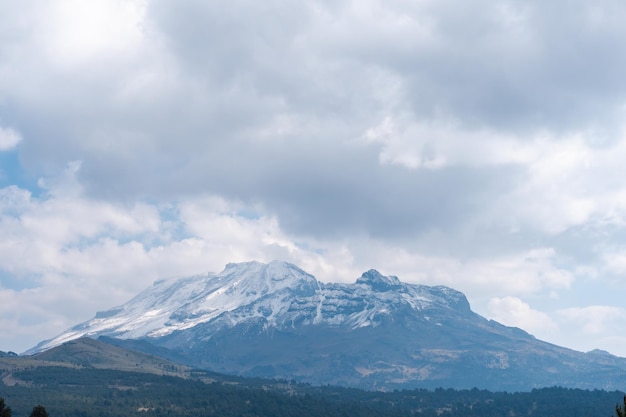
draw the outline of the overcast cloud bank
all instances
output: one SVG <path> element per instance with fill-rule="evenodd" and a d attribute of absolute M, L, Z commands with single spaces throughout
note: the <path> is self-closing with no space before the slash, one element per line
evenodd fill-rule
<path fill-rule="evenodd" d="M 623 76 L 626 71 L 626 6 L 616 1 L 583 2 L 447 1 L 307 1 L 300 4 L 145 0 L 41 1 L 0 2 L 0 14 L 6 18 L 0 33 L 0 323 L 6 330 L 0 349 L 23 350 L 104 309 L 123 302 L 156 279 L 219 270 L 228 262 L 279 259 L 294 262 L 323 281 L 353 281 L 366 269 L 375 268 L 409 282 L 448 285 L 466 293 L 475 311 L 510 325 L 519 326 L 548 341 L 585 351 L 598 347 L 626 357 L 626 314 L 621 302 L 626 270 L 625 99 Z"/>

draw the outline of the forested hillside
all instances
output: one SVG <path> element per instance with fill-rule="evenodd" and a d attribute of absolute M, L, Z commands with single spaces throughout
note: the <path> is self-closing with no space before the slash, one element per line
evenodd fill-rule
<path fill-rule="evenodd" d="M 27 417 L 35 404 L 45 405 L 51 417 L 190 416 L 299 416 L 378 416 L 473 417 L 507 416 L 570 417 L 609 417 L 615 413 L 615 405 L 622 402 L 623 392 L 593 391 L 553 387 L 518 393 L 497 393 L 481 390 L 454 390 L 450 389 L 397 391 L 385 393 L 330 387 L 315 387 L 281 381 L 220 377 L 199 373 L 193 378 L 181 378 L 141 373 L 91 369 L 76 369 L 64 367 L 43 367 L 12 372 L 11 385 L 0 384 L 0 395 L 13 410 L 13 417 Z"/>

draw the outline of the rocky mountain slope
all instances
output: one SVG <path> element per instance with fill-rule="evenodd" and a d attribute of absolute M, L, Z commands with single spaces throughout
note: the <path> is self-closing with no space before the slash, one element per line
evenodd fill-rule
<path fill-rule="evenodd" d="M 556 385 L 587 388 L 626 389 L 626 359 L 604 354 L 576 352 L 540 341 L 519 329 L 506 327 L 475 314 L 463 293 L 441 286 L 432 287 L 402 283 L 398 278 L 384 276 L 374 270 L 367 271 L 353 284 L 325 284 L 293 265 L 281 262 L 251 263 L 229 264 L 222 273 L 158 282 L 122 306 L 98 313 L 95 317 L 32 349 L 29 353 L 39 352 L 79 337 L 107 337 L 109 342 L 218 372 L 248 376 L 277 377 L 321 384 L 334 384 L 374 389 L 425 387 L 484 388 L 494 390 L 526 390 L 536 387 Z"/>

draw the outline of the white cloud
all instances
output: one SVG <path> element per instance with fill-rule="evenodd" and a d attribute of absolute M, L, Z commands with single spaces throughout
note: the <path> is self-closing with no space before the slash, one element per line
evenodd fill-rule
<path fill-rule="evenodd" d="M 624 326 L 626 323 L 626 309 L 619 307 L 594 305 L 596 306 L 576 307 L 559 310 L 558 313 L 562 318 L 571 322 L 582 330 L 583 334 L 596 336 L 610 334 L 618 334 L 623 331 Z"/>
<path fill-rule="evenodd" d="M 459 123 L 452 120 L 432 120 L 425 122 L 415 122 L 408 116 L 402 117 L 398 120 L 388 116 L 379 124 L 366 130 L 364 136 L 365 142 L 381 144 L 379 159 L 381 163 L 396 164 L 412 169 L 422 168 L 429 169 L 438 169 L 459 165 L 479 166 L 490 165 L 523 164 L 533 160 L 537 153 L 536 146 L 524 139 L 482 128 L 477 130 L 463 128 Z"/>
<path fill-rule="evenodd" d="M 46 45 L 49 59 L 62 67 L 74 66 L 95 58 L 104 65 L 106 56 L 117 59 L 134 49 L 142 40 L 144 15 L 147 1 L 141 0 L 122 1 L 118 0 L 97 0 L 86 2 L 75 0 L 67 0 L 60 2 L 50 2 L 45 12 L 46 17 L 42 19 L 44 37 L 43 41 Z"/>
<path fill-rule="evenodd" d="M 67 194 L 66 190 L 75 188 L 74 178 L 77 168 L 71 164 L 69 171 L 67 181 L 58 184 L 49 190 L 50 195 L 35 199 L 28 191 L 12 186 L 0 190 L 0 200 L 3 204 L 0 208 L 0 226 L 4 238 L 0 242 L 0 257 L 2 268 L 17 274 L 42 273 L 49 271 L 64 271 L 63 254 L 67 248 L 88 246 L 104 236 L 120 240 L 158 232 L 160 219 L 157 209 L 144 204 L 136 203 L 129 207 L 79 197 L 77 189 Z"/>
<path fill-rule="evenodd" d="M 407 281 L 433 285 L 447 285 L 460 290 L 467 294 L 471 299 L 478 300 L 502 294 L 529 295 L 547 292 L 568 290 L 575 281 L 574 275 L 566 269 L 559 267 L 556 262 L 556 252 L 550 248 L 540 248 L 518 253 L 491 256 L 487 258 L 479 258 L 462 261 L 452 256 L 448 257 L 431 255 L 410 251 L 401 247 L 393 247 L 386 243 L 372 240 L 359 243 L 354 242 L 349 246 L 353 253 L 355 264 L 376 267 L 383 264 L 385 273 L 396 275 Z"/>
<path fill-rule="evenodd" d="M 477 130 L 459 125 L 453 121 L 438 120 L 423 122 L 412 121 L 410 117 L 393 118 L 387 117 L 377 125 L 368 129 L 363 136 L 366 143 L 380 144 L 379 161 L 384 164 L 396 164 L 411 169 L 425 169 L 438 170 L 459 166 L 483 167 L 492 165 L 516 166 L 526 173 L 525 177 L 513 185 L 504 195 L 494 196 L 494 202 L 485 213 L 486 222 L 498 219 L 508 222 L 513 230 L 535 228 L 550 234 L 557 234 L 576 226 L 590 222 L 625 224 L 626 206 L 626 185 L 614 179 L 626 174 L 622 159 L 626 152 L 626 134 L 609 145 L 600 147 L 593 145 L 594 132 L 585 132 L 563 137 L 553 136 L 542 131 L 513 135 L 483 128 Z"/>
<path fill-rule="evenodd" d="M 5 151 L 10 150 L 16 147 L 17 145 L 22 139 L 21 135 L 13 129 L 0 126 L 0 151 Z"/>
<path fill-rule="evenodd" d="M 559 323 L 560 333 L 558 343 L 582 351 L 589 351 L 595 349 L 602 349 L 626 358 L 624 347 L 626 340 L 623 330 L 626 326 L 626 308 L 607 305 L 592 305 L 583 307 L 573 307 L 557 310 L 553 317 Z"/>
<path fill-rule="evenodd" d="M 626 153 L 626 137 L 622 137 L 608 146 L 596 147 L 588 143 L 589 136 L 582 134 L 573 137 L 555 138 L 540 138 L 525 145 L 524 158 L 520 162 L 527 174 L 505 194 L 496 197 L 494 202 L 485 213 L 485 221 L 496 218 L 509 223 L 512 231 L 529 230 L 536 230 L 549 235 L 556 235 L 584 225 L 588 228 L 601 228 L 610 224 L 621 227 L 626 223 L 626 186 L 616 178 L 626 175 L 626 171 L 621 159 Z"/>
<path fill-rule="evenodd" d="M 617 274 L 618 276 L 622 276 L 626 275 L 626 251 L 622 250 L 617 251 L 607 250 L 603 255 L 603 270 L 611 274 Z"/>
<path fill-rule="evenodd" d="M 504 230 L 508 229 L 512 232 L 534 230 L 551 235 L 557 235 L 582 225 L 601 227 L 611 224 L 622 226 L 626 224 L 626 185 L 616 179 L 626 174 L 623 158 L 626 153 L 626 135 L 622 134 L 611 143 L 604 146 L 594 146 L 594 132 L 583 132 L 566 136 L 556 136 L 544 131 L 526 133 L 522 135 L 505 133 L 486 128 L 472 129 L 451 121 L 441 120 L 417 122 L 408 116 L 398 118 L 388 117 L 366 131 L 363 137 L 366 143 L 380 145 L 379 163 L 400 165 L 412 170 L 441 170 L 460 167 L 471 167 L 483 169 L 490 166 L 515 167 L 520 173 L 504 192 L 493 197 L 476 219 L 476 224 L 489 227 L 495 223 Z"/>
<path fill-rule="evenodd" d="M 508 296 L 506 297 L 496 297 L 491 299 L 488 304 L 488 308 L 491 318 L 501 323 L 509 326 L 518 327 L 534 334 L 540 333 L 545 334 L 556 329 L 556 323 L 545 313 L 531 308 L 529 304 L 516 297 Z"/>

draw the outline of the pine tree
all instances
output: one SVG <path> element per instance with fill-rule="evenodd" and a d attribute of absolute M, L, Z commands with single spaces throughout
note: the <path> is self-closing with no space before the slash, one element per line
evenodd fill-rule
<path fill-rule="evenodd" d="M 30 415 L 30 417 L 49 417 L 47 412 L 44 406 L 40 405 L 38 405 L 34 407 Z"/>
<path fill-rule="evenodd" d="M 616 405 L 616 411 L 617 417 L 626 417 L 626 394 L 624 397 L 624 405 L 622 409 L 619 405 Z"/>
<path fill-rule="evenodd" d="M 12 413 L 11 408 L 6 406 L 4 398 L 0 397 L 0 417 L 11 417 L 12 415 Z"/>

